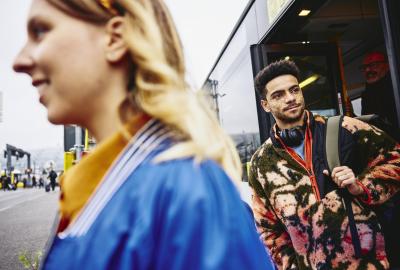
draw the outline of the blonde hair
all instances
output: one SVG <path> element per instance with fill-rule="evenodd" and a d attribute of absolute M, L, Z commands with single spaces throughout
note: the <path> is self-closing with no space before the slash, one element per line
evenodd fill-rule
<path fill-rule="evenodd" d="M 164 160 L 183 157 L 194 156 L 197 161 L 211 159 L 217 162 L 228 174 L 232 178 L 238 182 L 241 178 L 241 164 L 232 140 L 222 129 L 217 120 L 215 113 L 211 108 L 209 103 L 200 93 L 196 93 L 187 88 L 185 81 L 185 65 L 180 40 L 169 12 L 162 0 L 119 0 L 111 1 L 113 10 L 108 9 L 101 5 L 99 0 L 47 0 L 65 11 L 78 17 L 98 23 L 106 23 L 111 17 L 116 15 L 111 11 L 118 11 L 126 21 L 124 37 L 128 47 L 133 65 L 132 83 L 135 89 L 131 92 L 136 105 L 147 114 L 174 128 L 184 140 L 177 144 L 158 158 Z"/>

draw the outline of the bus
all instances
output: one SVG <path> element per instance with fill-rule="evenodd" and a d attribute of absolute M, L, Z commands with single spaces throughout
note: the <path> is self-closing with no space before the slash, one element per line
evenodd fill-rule
<path fill-rule="evenodd" d="M 385 53 L 388 58 L 397 119 L 400 119 L 400 34 L 400 0 L 359 0 L 355 1 L 341 0 L 254 0 L 249 2 L 210 71 L 204 84 L 213 99 L 215 108 L 222 126 L 232 137 L 236 144 L 245 173 L 252 155 L 256 150 L 269 136 L 269 131 L 274 122 L 272 116 L 264 111 L 260 105 L 260 98 L 256 95 L 254 87 L 254 77 L 264 67 L 270 63 L 279 59 L 293 59 L 301 70 L 301 83 L 307 109 L 323 116 L 361 114 L 360 96 L 365 89 L 365 78 L 360 69 L 364 56 L 370 51 L 380 51 Z M 398 120 L 394 126 L 400 127 Z M 242 178 L 247 179 L 246 172 Z"/>

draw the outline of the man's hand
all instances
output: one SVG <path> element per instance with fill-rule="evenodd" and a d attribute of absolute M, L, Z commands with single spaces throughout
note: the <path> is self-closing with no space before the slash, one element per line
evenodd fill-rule
<path fill-rule="evenodd" d="M 334 182 L 341 188 L 342 188 L 346 187 L 351 194 L 355 196 L 361 195 L 364 191 L 356 182 L 357 180 L 355 177 L 354 173 L 351 169 L 346 166 L 338 166 L 340 167 L 335 167 L 332 171 L 331 177 Z M 328 176 L 329 176 L 329 172 L 326 170 L 324 170 L 323 173 Z"/>

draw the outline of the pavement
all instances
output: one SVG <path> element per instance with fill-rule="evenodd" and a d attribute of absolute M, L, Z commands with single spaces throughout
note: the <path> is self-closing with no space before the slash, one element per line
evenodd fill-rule
<path fill-rule="evenodd" d="M 56 191 L 45 192 L 43 188 L 41 189 L 31 188 L 33 189 L 19 189 L 16 191 L 6 191 L 0 190 L 0 270 L 18 270 L 24 268 L 18 257 L 22 252 L 26 252 L 28 256 L 32 256 L 43 249 L 48 238 L 49 234 L 58 206 L 58 199 L 59 193 L 57 187 Z"/>

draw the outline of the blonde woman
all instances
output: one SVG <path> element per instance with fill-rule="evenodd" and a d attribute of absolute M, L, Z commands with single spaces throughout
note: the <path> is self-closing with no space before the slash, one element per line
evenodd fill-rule
<path fill-rule="evenodd" d="M 87 128 L 99 143 L 96 149 L 62 177 L 58 229 L 44 261 L 43 269 L 270 269 L 268 258 L 259 240 L 251 218 L 242 203 L 231 179 L 240 180 L 240 164 L 232 143 L 219 127 L 214 115 L 204 102 L 187 89 L 184 80 L 185 73 L 180 42 L 168 11 L 161 0 L 33 0 L 28 19 L 28 41 L 15 60 L 14 69 L 32 76 L 32 84 L 38 89 L 40 102 L 47 108 L 49 122 L 56 124 L 76 124 Z"/>

